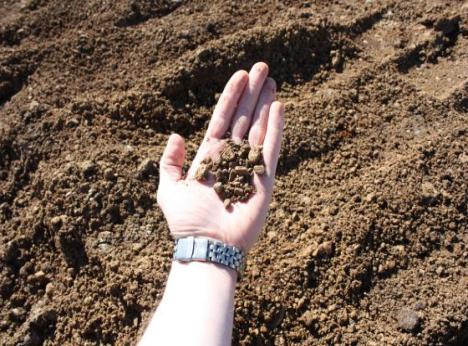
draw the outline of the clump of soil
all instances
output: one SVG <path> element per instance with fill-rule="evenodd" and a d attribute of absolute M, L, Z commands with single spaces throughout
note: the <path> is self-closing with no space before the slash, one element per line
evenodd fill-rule
<path fill-rule="evenodd" d="M 196 180 L 205 181 L 214 177 L 215 181 L 213 188 L 224 203 L 225 208 L 229 208 L 231 204 L 239 201 L 246 202 L 255 191 L 253 184 L 253 174 L 263 175 L 265 172 L 265 166 L 263 161 L 262 146 L 257 146 L 251 147 L 246 139 L 238 144 L 228 139 L 218 158 L 214 160 L 210 157 L 206 158 L 202 161 L 195 174 Z"/>

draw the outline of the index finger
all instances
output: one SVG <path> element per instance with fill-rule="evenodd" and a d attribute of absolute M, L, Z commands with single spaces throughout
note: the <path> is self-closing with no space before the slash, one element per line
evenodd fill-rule
<path fill-rule="evenodd" d="M 249 79 L 247 71 L 242 70 L 235 72 L 226 85 L 220 98 L 216 106 L 209 124 L 207 132 L 207 137 L 210 137 L 219 139 L 223 137 L 230 125 L 232 116 L 237 107 L 240 98 Z"/>

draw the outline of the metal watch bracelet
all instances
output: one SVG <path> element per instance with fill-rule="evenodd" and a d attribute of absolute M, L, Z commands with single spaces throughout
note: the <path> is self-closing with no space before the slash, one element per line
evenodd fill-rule
<path fill-rule="evenodd" d="M 173 257 L 173 260 L 183 262 L 197 261 L 206 262 L 210 262 L 220 264 L 230 268 L 236 270 L 239 278 L 242 276 L 245 264 L 245 253 L 240 249 L 209 238 L 189 236 L 189 237 L 180 238 L 176 239 Z"/>

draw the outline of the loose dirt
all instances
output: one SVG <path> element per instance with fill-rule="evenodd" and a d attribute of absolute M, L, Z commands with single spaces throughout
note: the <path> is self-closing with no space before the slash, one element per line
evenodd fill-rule
<path fill-rule="evenodd" d="M 253 180 L 254 173 L 259 176 L 265 174 L 265 166 L 263 161 L 262 146 L 251 147 L 246 139 L 238 144 L 229 139 L 224 144 L 218 157 L 213 158 L 209 157 L 204 159 L 196 170 L 195 179 L 202 181 L 213 181 L 213 188 L 223 202 L 226 208 L 230 207 L 233 202 L 246 202 L 255 191 Z"/>
<path fill-rule="evenodd" d="M 467 240 L 467 182 L 468 6 L 463 1 L 375 1 L 193 1 L 120 0 L 116 1 L 0 0 L 0 345 L 134 345 L 161 297 L 170 263 L 172 244 L 163 216 L 156 204 L 159 158 L 171 131 L 186 136 L 189 160 L 194 156 L 218 96 L 230 75 L 239 68 L 247 69 L 258 60 L 267 62 L 286 108 L 285 133 L 274 194 L 264 232 L 249 256 L 245 275 L 236 293 L 234 345 L 466 345 L 468 337 Z"/>

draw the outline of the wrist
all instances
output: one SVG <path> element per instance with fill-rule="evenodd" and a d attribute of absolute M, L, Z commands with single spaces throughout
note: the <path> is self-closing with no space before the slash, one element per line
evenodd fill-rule
<path fill-rule="evenodd" d="M 233 270 L 222 265 L 210 262 L 200 262 L 196 261 L 188 262 L 183 262 L 173 261 L 171 267 L 170 271 L 172 275 L 182 276 L 188 278 L 195 277 L 199 280 L 204 280 L 209 281 L 213 279 L 217 279 L 227 283 L 232 281 L 235 284 L 237 281 L 237 272 Z"/>
<path fill-rule="evenodd" d="M 181 262 L 173 261 L 171 267 L 165 292 L 161 302 L 160 308 L 167 304 L 170 307 L 175 304 L 179 304 L 184 300 L 189 301 L 195 299 L 199 301 L 206 301 L 207 304 L 213 304 L 218 299 L 225 298 L 223 299 L 233 300 L 237 278 L 237 272 L 218 264 L 206 262 Z"/>

